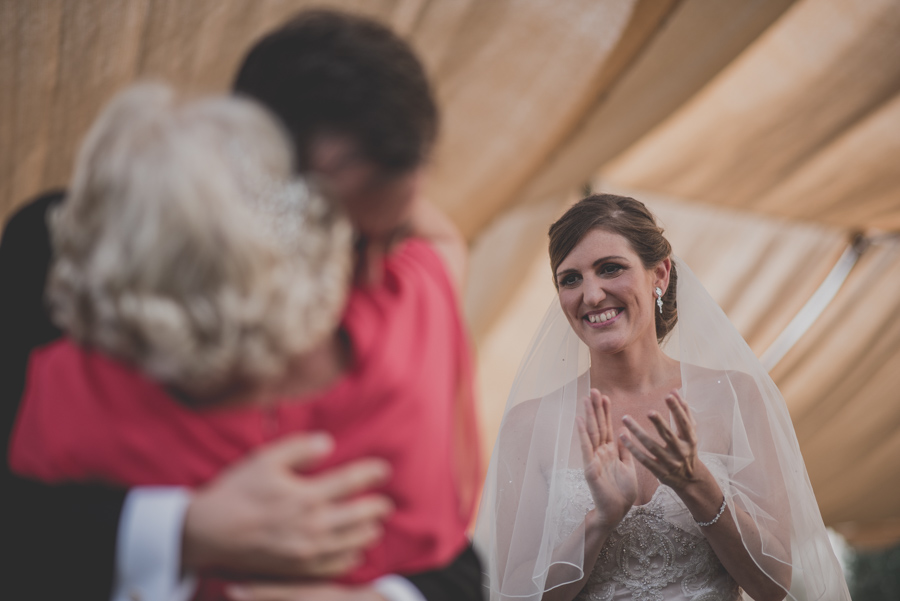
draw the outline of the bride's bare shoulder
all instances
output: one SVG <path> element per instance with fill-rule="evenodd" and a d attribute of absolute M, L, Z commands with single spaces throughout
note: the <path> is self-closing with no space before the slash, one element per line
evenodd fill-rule
<path fill-rule="evenodd" d="M 586 374 L 580 378 L 545 394 L 539 397 L 531 398 L 520 402 L 508 409 L 501 425 L 501 431 L 508 430 L 520 432 L 527 429 L 533 429 L 539 419 L 558 414 L 562 411 L 573 411 L 577 408 L 566 405 L 576 402 L 580 396 L 588 396 L 588 387 Z M 582 391 L 583 395 L 572 394 L 573 391 Z"/>
<path fill-rule="evenodd" d="M 532 430 L 543 405 L 544 399 L 537 398 L 527 400 L 520 403 L 510 409 L 505 416 L 501 425 L 501 432 L 505 431 L 510 432 L 521 432 L 527 430 Z"/>
<path fill-rule="evenodd" d="M 738 390 L 742 390 L 755 385 L 753 377 L 744 372 L 736 370 L 728 370 L 714 369 L 691 364 L 684 363 L 681 365 L 682 379 L 695 386 L 710 387 L 728 386 Z"/>

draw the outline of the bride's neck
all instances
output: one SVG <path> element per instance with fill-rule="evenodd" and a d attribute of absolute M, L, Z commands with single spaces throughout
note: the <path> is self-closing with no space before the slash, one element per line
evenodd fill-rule
<path fill-rule="evenodd" d="M 634 345 L 615 354 L 602 354 L 591 350 L 591 366 L 590 370 L 591 386 L 597 388 L 604 394 L 614 394 L 618 392 L 633 394 L 639 394 L 671 386 L 673 367 L 677 362 L 666 355 L 653 339 L 652 344 Z"/>

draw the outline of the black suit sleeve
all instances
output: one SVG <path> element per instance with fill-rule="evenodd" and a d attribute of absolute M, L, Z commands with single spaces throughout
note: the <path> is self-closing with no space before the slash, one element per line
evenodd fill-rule
<path fill-rule="evenodd" d="M 472 547 L 468 546 L 456 559 L 447 566 L 443 568 L 417 574 L 406 575 L 405 577 L 416 586 L 428 601 L 484 601 L 484 589 L 482 583 L 482 570 L 480 562 Z"/>
<path fill-rule="evenodd" d="M 10 219 L 0 240 L 0 433 L 2 437 L 2 507 L 0 511 L 0 546 L 4 560 L 0 563 L 3 598 L 29 600 L 82 598 L 104 601 L 110 598 L 113 580 L 117 527 L 126 492 L 99 485 L 76 485 L 50 486 L 18 477 L 10 472 L 8 464 L 9 440 L 24 387 L 28 357 L 33 349 L 59 337 L 60 333 L 50 320 L 43 301 L 44 290 L 51 254 L 46 218 L 48 210 L 62 201 L 63 194 L 58 192 L 42 196 L 22 209 Z"/>

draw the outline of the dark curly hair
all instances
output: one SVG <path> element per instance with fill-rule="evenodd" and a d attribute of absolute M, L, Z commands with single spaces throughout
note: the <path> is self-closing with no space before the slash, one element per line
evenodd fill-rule
<path fill-rule="evenodd" d="M 557 268 L 587 233 L 595 229 L 601 229 L 618 234 L 625 238 L 640 258 L 644 267 L 650 269 L 672 254 L 671 245 L 663 235 L 663 229 L 657 225 L 655 218 L 643 203 L 632 198 L 608 194 L 600 194 L 587 197 L 575 204 L 549 228 L 549 251 L 552 273 L 556 273 Z M 668 287 L 662 298 L 663 302 L 662 315 L 654 310 L 657 339 L 661 342 L 677 323 L 677 305 L 676 301 L 677 273 L 673 262 L 671 269 Z M 558 288 L 555 276 L 554 285 Z"/>
<path fill-rule="evenodd" d="M 358 143 L 363 156 L 390 174 L 399 174 L 418 166 L 426 160 L 437 134 L 438 110 L 423 67 L 408 44 L 384 26 L 370 19 L 331 10 L 305 10 L 258 41 L 247 54 L 233 85 L 234 92 L 256 99 L 280 117 L 294 141 L 298 172 L 309 170 L 311 142 L 321 133 L 346 135 Z"/>

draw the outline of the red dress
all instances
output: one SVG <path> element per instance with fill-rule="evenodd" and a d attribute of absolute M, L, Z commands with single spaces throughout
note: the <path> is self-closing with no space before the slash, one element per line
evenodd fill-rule
<path fill-rule="evenodd" d="M 286 399 L 273 406 L 193 410 L 177 402 L 161 386 L 137 370 L 64 339 L 37 350 L 31 357 L 25 395 L 12 437 L 9 462 L 15 473 L 47 482 L 94 481 L 128 486 L 151 485 L 200 485 L 255 448 L 291 432 L 328 430 L 335 440 L 335 451 L 316 471 L 362 457 L 384 457 L 392 466 L 392 478 L 384 489 L 397 506 L 386 524 L 383 540 L 367 552 L 366 562 L 343 581 L 363 582 L 388 573 L 415 573 L 445 565 L 467 546 L 466 532 L 478 483 L 477 445 L 467 340 L 452 288 L 441 261 L 426 242 L 411 239 L 387 259 L 384 282 L 378 287 L 352 290 L 343 322 L 353 345 L 354 365 L 332 388 L 302 399 Z"/>

